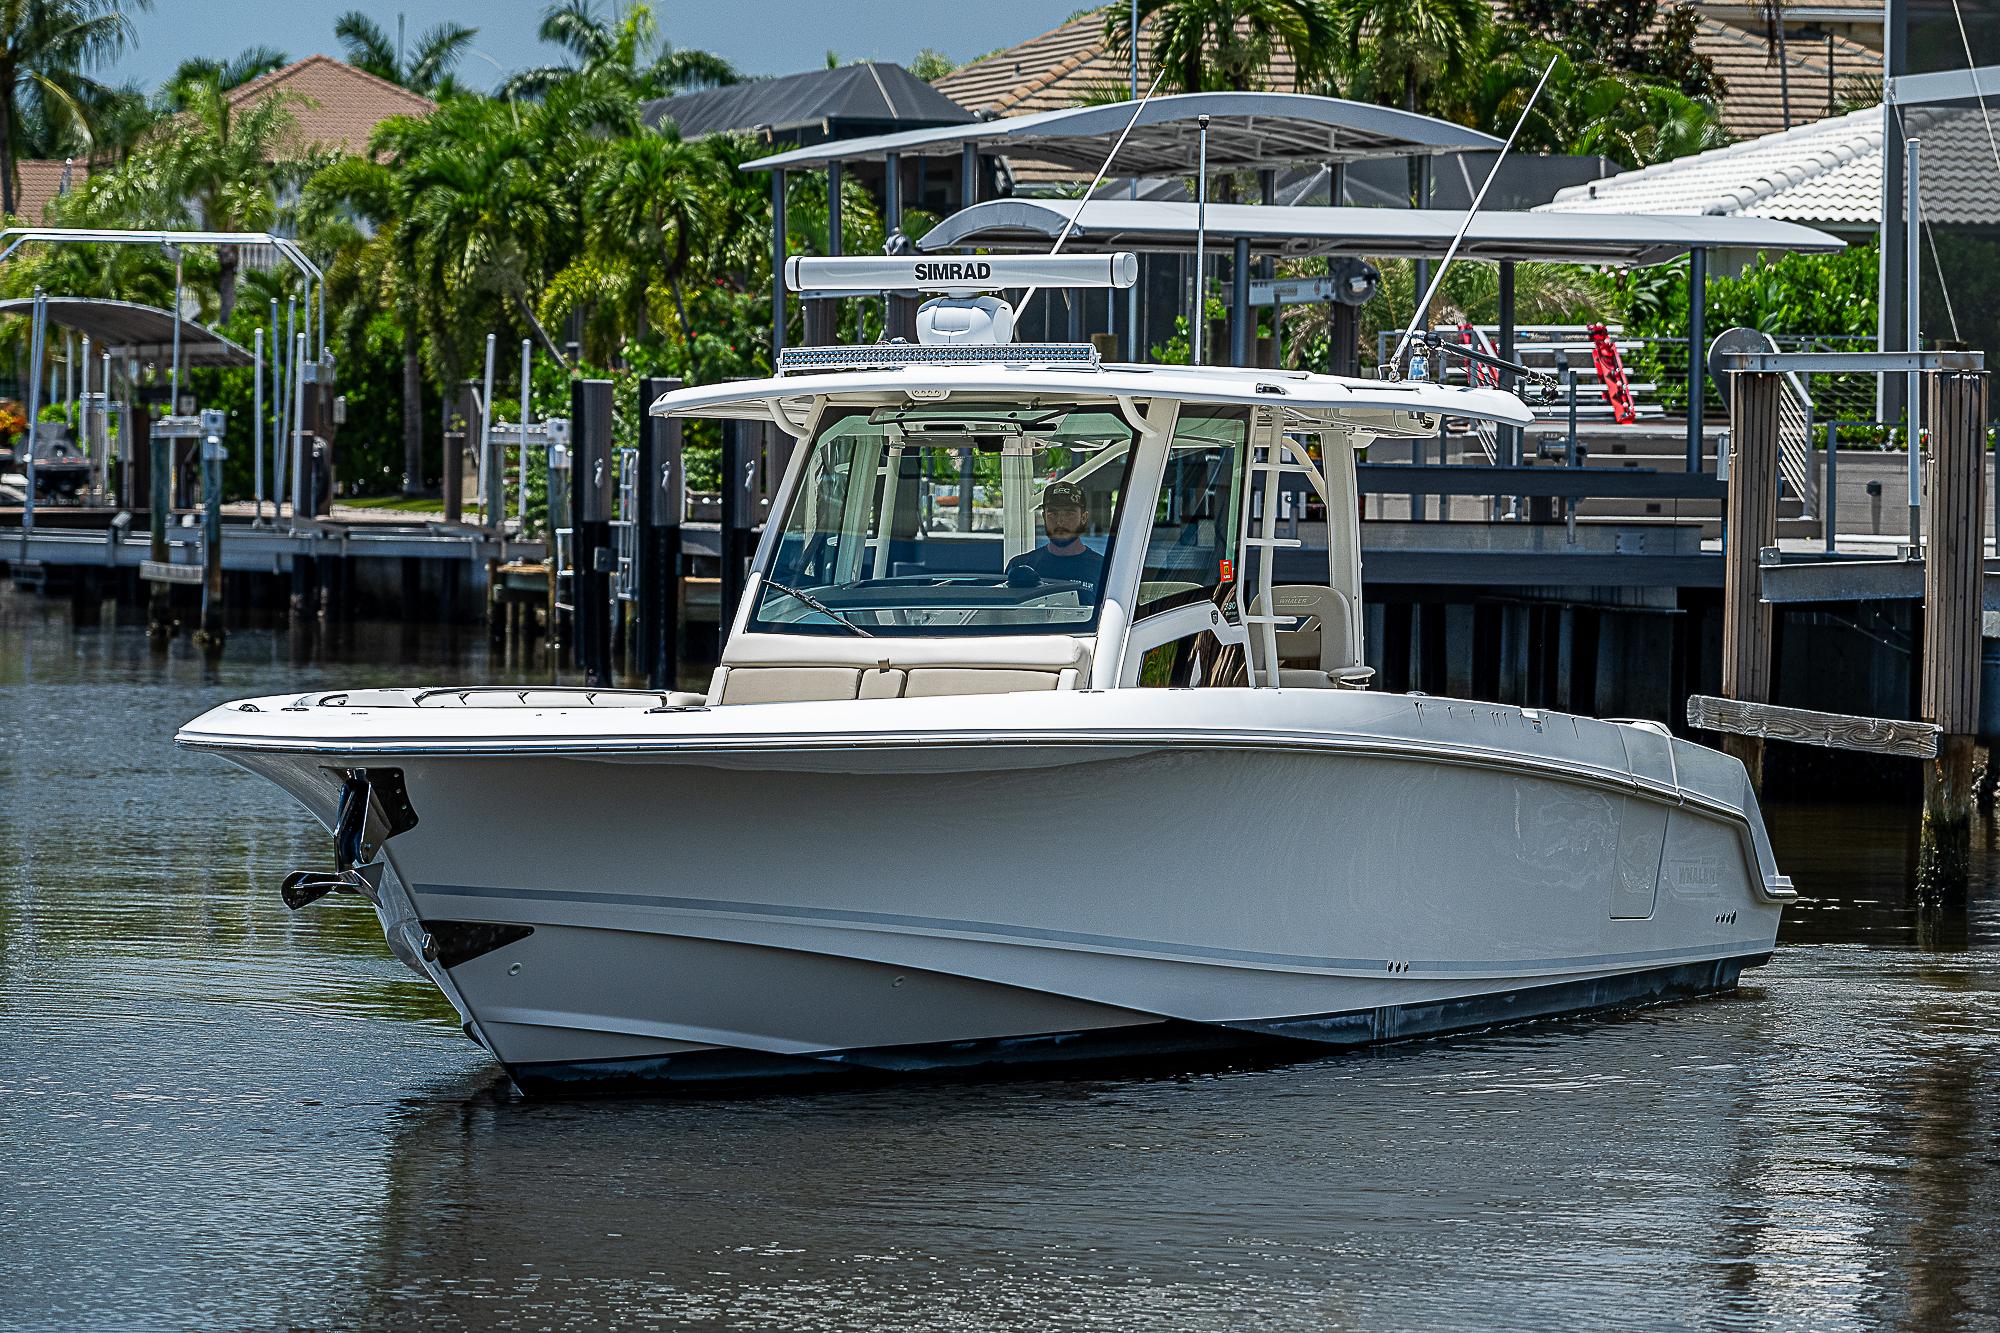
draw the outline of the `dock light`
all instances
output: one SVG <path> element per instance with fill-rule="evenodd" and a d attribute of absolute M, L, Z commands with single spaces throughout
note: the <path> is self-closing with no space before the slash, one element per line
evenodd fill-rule
<path fill-rule="evenodd" d="M 1382 276 L 1375 266 L 1363 260 L 1352 258 L 1340 258 L 1330 261 L 1329 277 L 1332 281 L 1332 299 L 1341 304 L 1352 306 L 1362 306 L 1376 294 Z"/>

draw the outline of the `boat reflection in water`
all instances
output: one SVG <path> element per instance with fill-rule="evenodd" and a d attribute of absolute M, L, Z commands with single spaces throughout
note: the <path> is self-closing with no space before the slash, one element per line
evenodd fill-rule
<path fill-rule="evenodd" d="M 1964 1031 L 1969 1002 L 1993 1029 L 2000 985 L 1990 932 L 1975 955 L 1815 948 L 1787 951 L 1734 996 L 1585 1023 L 1530 1028 L 1298 1064 L 1169 1077 L 966 1083 L 697 1102 L 535 1104 L 486 1084 L 412 1111 L 394 1141 L 371 1289 L 395 1294 L 381 1309 L 466 1320 L 559 1312 L 586 1319 L 634 1308 L 662 1320 L 871 1327 L 1069 1320 L 1126 1326 L 1171 1316 L 1179 1326 L 1236 1327 L 1249 1309 L 1274 1326 L 1591 1325 L 1615 1308 L 1620 1324 L 1800 1327 L 1979 1324 L 2000 1315 L 2000 1268 L 1984 1239 L 2000 1216 L 2000 1175 L 1982 1147 L 1999 1106 L 1993 1039 Z"/>

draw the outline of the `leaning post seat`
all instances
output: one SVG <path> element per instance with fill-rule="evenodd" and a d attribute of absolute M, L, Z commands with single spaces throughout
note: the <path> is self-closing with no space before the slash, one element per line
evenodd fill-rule
<path fill-rule="evenodd" d="M 1327 688 L 1364 685 L 1374 674 L 1360 659 L 1353 604 L 1345 592 L 1325 585 L 1281 585 L 1270 589 L 1269 604 L 1261 593 L 1252 603 L 1251 614 L 1295 618 L 1292 627 L 1276 629 L 1277 664 L 1276 683 L 1280 688 Z M 1263 636 L 1253 630 L 1248 637 L 1248 647 L 1260 678 L 1268 671 Z"/>
<path fill-rule="evenodd" d="M 1089 679 L 1090 648 L 1083 638 L 1038 635 L 1007 639 L 937 641 L 853 638 L 802 642 L 800 636 L 741 633 L 732 637 L 707 693 L 712 705 L 947 696 L 1076 689 Z"/>

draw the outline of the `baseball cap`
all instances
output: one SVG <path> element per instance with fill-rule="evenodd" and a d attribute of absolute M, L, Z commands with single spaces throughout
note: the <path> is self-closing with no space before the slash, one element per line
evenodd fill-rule
<path fill-rule="evenodd" d="M 1087 498 L 1083 488 L 1073 483 L 1057 481 L 1050 484 L 1043 490 L 1040 502 L 1042 508 L 1066 505 L 1080 509 L 1088 509 Z"/>

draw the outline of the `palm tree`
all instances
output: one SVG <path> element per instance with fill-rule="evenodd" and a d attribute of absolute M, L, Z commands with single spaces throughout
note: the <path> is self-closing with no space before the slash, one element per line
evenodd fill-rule
<path fill-rule="evenodd" d="M 176 85 L 171 99 L 185 108 L 173 133 L 161 136 L 140 152 L 158 171 L 164 199 L 177 204 L 193 226 L 220 231 L 262 230 L 275 219 L 277 191 L 297 170 L 292 143 L 295 121 L 285 98 L 272 96 L 233 106 L 220 77 L 207 72 Z M 234 246 L 217 250 L 219 319 L 226 322 L 234 308 L 240 256 Z"/>
<path fill-rule="evenodd" d="M 124 7 L 148 8 L 151 0 L 0 0 L 0 213 L 14 214 L 19 200 L 18 163 L 26 113 L 36 114 L 47 124 L 69 129 L 88 139 L 90 128 L 86 104 L 104 90 L 85 71 L 119 52 L 132 35 Z"/>
<path fill-rule="evenodd" d="M 344 46 L 348 62 L 369 73 L 427 96 L 438 97 L 456 90 L 455 69 L 479 30 L 450 22 L 437 24 L 420 35 L 413 51 L 406 57 L 399 37 L 394 43 L 383 29 L 360 11 L 347 11 L 337 19 L 333 30 Z"/>
<path fill-rule="evenodd" d="M 645 337 L 645 280 L 656 271 L 672 295 L 682 338 L 689 337 L 687 311 L 680 284 L 698 244 L 705 248 L 722 216 L 721 196 L 728 184 L 717 161 L 701 146 L 682 141 L 677 127 L 668 123 L 611 142 L 585 194 L 593 248 L 598 254 L 614 258 L 635 275 L 632 310 L 634 339 Z"/>
<path fill-rule="evenodd" d="M 546 9 L 540 28 L 540 38 L 569 52 L 573 63 L 522 70 L 504 83 L 498 94 L 509 99 L 540 97 L 558 82 L 581 73 L 606 73 L 622 81 L 641 101 L 693 89 L 722 86 L 738 82 L 741 76 L 729 62 L 709 52 L 675 47 L 661 35 L 649 3 L 635 3 L 601 18 L 594 0 L 562 0 Z"/>
<path fill-rule="evenodd" d="M 549 146 L 563 141 L 535 113 L 504 103 L 458 98 L 421 121 L 390 122 L 380 146 L 397 155 L 396 208 L 404 221 L 396 228 L 394 246 L 401 269 L 417 290 L 416 300 L 446 384 L 459 379 L 475 338 L 510 315 L 518 315 L 554 350 L 534 311 L 544 277 L 572 240 L 576 220 L 571 188 L 548 173 L 567 170 L 577 156 Z"/>
<path fill-rule="evenodd" d="M 338 311 L 336 332 L 357 340 L 372 314 L 386 309 L 395 311 L 401 335 L 402 367 L 403 493 L 415 496 L 423 491 L 422 317 L 413 285 L 401 264 L 398 231 L 403 223 L 396 168 L 380 155 L 344 156 L 317 171 L 305 186 L 302 215 L 319 221 L 310 240 L 316 250 L 333 256 L 326 275 L 328 304 Z"/>
<path fill-rule="evenodd" d="M 1249 90 L 1264 81 L 1276 50 L 1286 50 L 1295 64 L 1297 84 L 1316 82 L 1332 72 L 1338 50 L 1338 33 L 1330 0 L 1141 0 L 1137 7 L 1141 29 L 1150 27 L 1154 41 L 1151 60 L 1177 92 Z M 1114 51 L 1129 51 L 1132 35 L 1131 4 L 1115 2 L 1104 7 L 1106 40 Z"/>
<path fill-rule="evenodd" d="M 1404 110 L 1416 110 L 1425 85 L 1462 81 L 1493 17 L 1489 0 L 1335 0 L 1334 14 L 1342 63 L 1376 101 L 1386 101 L 1393 96 Z"/>
<path fill-rule="evenodd" d="M 1638 167 L 1718 146 L 1728 141 L 1712 104 L 1688 96 L 1671 83 L 1593 62 L 1578 63 L 1553 42 L 1497 31 L 1477 62 L 1478 76 L 1462 85 L 1462 95 L 1447 108 L 1456 120 L 1502 134 L 1518 120 L 1544 70 L 1554 61 L 1547 88 L 1523 123 L 1518 145 L 1525 150 L 1577 154 L 1602 153 Z"/>

